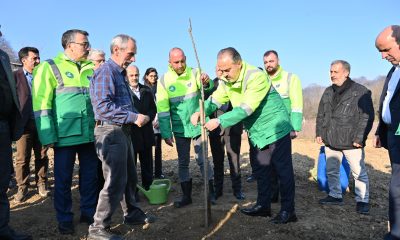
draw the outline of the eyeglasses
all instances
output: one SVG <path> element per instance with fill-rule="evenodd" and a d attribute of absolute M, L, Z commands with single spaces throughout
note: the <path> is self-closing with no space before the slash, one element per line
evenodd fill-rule
<path fill-rule="evenodd" d="M 90 47 L 90 43 L 88 42 L 79 43 L 77 42 L 72 42 L 70 43 L 74 43 L 79 45 L 85 48 L 86 48 Z"/>
<path fill-rule="evenodd" d="M 159 76 L 155 75 L 148 75 L 148 77 L 158 78 L 157 77 Z"/>
<path fill-rule="evenodd" d="M 105 61 L 105 59 L 100 59 L 94 60 L 95 59 L 91 60 L 99 63 L 104 63 Z"/>

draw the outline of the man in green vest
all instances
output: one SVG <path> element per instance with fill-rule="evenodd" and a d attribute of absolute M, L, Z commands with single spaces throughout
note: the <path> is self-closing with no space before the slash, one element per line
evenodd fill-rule
<path fill-rule="evenodd" d="M 220 50 L 217 57 L 217 70 L 218 78 L 222 80 L 217 89 L 208 99 L 205 103 L 205 112 L 207 116 L 218 109 L 224 103 L 231 101 L 233 109 L 207 122 L 205 126 L 210 132 L 219 126 L 226 128 L 242 121 L 249 134 L 251 150 L 256 164 L 256 173 L 258 195 L 256 204 L 250 208 L 242 209 L 241 212 L 250 216 L 271 216 L 271 191 L 270 174 L 272 165 L 276 168 L 281 185 L 281 211 L 270 221 L 276 224 L 282 224 L 297 221 L 294 204 L 295 186 L 291 152 L 291 142 L 290 133 L 292 129 L 288 113 L 280 96 L 272 86 L 267 74 L 259 69 L 243 61 L 236 49 L 231 47 Z M 196 111 L 191 118 L 191 123 L 197 127 L 200 113 Z"/>
<path fill-rule="evenodd" d="M 265 52 L 263 57 L 264 67 L 270 79 L 272 84 L 275 89 L 281 96 L 290 116 L 290 120 L 293 128 L 290 134 L 293 139 L 297 137 L 298 133 L 302 130 L 303 110 L 303 105 L 302 88 L 301 83 L 299 77 L 295 74 L 286 71 L 280 66 L 280 62 L 278 54 L 275 50 L 270 50 Z M 277 175 L 276 170 L 272 167 L 271 176 L 272 189 L 271 200 L 273 202 L 277 202 L 279 197 L 279 184 Z"/>
<path fill-rule="evenodd" d="M 91 225 L 96 208 L 97 194 L 97 168 L 98 160 L 94 145 L 94 115 L 89 93 L 89 79 L 93 74 L 93 63 L 87 61 L 90 45 L 87 31 L 72 29 L 64 33 L 61 40 L 64 51 L 54 58 L 43 62 L 34 70 L 34 78 L 32 87 L 33 109 L 40 142 L 45 146 L 54 148 L 54 175 L 55 179 L 54 202 L 58 224 L 58 229 L 61 234 L 73 234 L 74 230 L 73 220 L 71 188 L 75 159 L 77 154 L 79 158 L 79 172 L 80 209 L 81 213 L 80 221 Z"/>
<path fill-rule="evenodd" d="M 192 139 L 195 153 L 195 158 L 203 175 L 204 171 L 204 156 L 202 155 L 201 140 L 200 136 L 201 132 L 200 126 L 193 126 L 190 122 L 190 117 L 199 106 L 201 84 L 205 85 L 206 90 L 211 90 L 213 87 L 212 81 L 209 81 L 209 76 L 203 72 L 200 76 L 198 69 L 193 69 L 190 67 L 186 66 L 186 57 L 182 49 L 178 48 L 172 48 L 169 53 L 169 62 L 168 71 L 161 77 L 157 86 L 157 109 L 160 129 L 162 137 L 168 145 L 173 146 L 173 135 L 175 139 L 178 156 L 179 173 L 178 173 L 183 195 L 181 199 L 174 202 L 174 206 L 178 208 L 185 206 L 192 203 L 191 195 L 192 187 L 192 180 L 189 173 L 190 149 Z M 213 176 L 213 172 L 212 168 L 208 163 L 208 177 L 210 193 L 210 199 L 212 203 L 215 203 Z"/>

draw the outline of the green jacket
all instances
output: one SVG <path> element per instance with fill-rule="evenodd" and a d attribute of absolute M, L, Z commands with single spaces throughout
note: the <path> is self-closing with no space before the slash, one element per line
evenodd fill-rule
<path fill-rule="evenodd" d="M 227 82 L 221 80 L 217 89 L 205 103 L 205 108 L 207 116 L 216 110 L 224 103 L 231 101 L 233 109 L 218 117 L 220 121 L 221 126 L 225 128 L 234 125 L 243 120 L 244 127 L 247 129 L 251 143 L 260 149 L 280 139 L 289 133 L 292 129 L 287 111 L 280 96 L 273 87 L 271 89 L 271 82 L 266 73 L 253 66 L 250 65 L 243 61 L 241 71 L 238 80 L 233 83 Z"/>
<path fill-rule="evenodd" d="M 80 69 L 77 64 L 69 59 L 64 53 L 61 53 L 53 59 L 55 65 L 54 67 L 59 70 L 60 78 L 56 78 L 56 70 L 54 71 L 48 60 L 41 63 L 34 71 L 34 78 L 32 87 L 33 109 L 40 142 L 44 145 L 53 144 L 58 147 L 77 145 L 94 141 L 94 115 L 89 93 L 89 79 L 93 74 L 93 64 L 88 61 L 80 61 Z"/>
<path fill-rule="evenodd" d="M 295 74 L 290 73 L 283 70 L 280 65 L 279 68 L 275 75 L 270 77 L 272 84 L 281 96 L 288 111 L 291 119 L 292 128 L 296 131 L 301 131 L 302 127 L 303 113 L 303 105 L 302 88 L 301 83 L 299 77 Z"/>
<path fill-rule="evenodd" d="M 176 72 L 170 67 L 169 67 L 168 71 L 161 77 L 157 86 L 157 109 L 160 131 L 163 139 L 170 138 L 172 137 L 172 133 L 179 137 L 193 138 L 199 136 L 201 132 L 200 126 L 193 126 L 190 121 L 190 117 L 199 107 L 199 100 L 201 97 L 201 92 L 200 94 L 201 86 L 200 77 L 197 69 L 193 69 L 189 67 L 186 67 L 185 72 L 178 76 Z M 213 87 L 213 81 L 209 81 L 209 85 L 205 91 L 210 91 Z"/>

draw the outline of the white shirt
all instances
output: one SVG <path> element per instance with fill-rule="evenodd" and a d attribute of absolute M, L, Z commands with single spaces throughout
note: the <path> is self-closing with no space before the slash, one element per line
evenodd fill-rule
<path fill-rule="evenodd" d="M 391 79 L 389 80 L 387 92 L 385 98 L 383 102 L 382 113 L 381 112 L 383 121 L 387 124 L 391 124 L 391 115 L 389 107 L 389 104 L 393 96 L 395 90 L 399 82 L 400 76 L 400 66 L 397 66 L 393 73 L 392 74 Z"/>
<path fill-rule="evenodd" d="M 132 91 L 137 97 L 140 101 L 140 93 L 139 86 L 136 87 L 138 88 L 135 88 L 131 86 L 130 87 Z"/>

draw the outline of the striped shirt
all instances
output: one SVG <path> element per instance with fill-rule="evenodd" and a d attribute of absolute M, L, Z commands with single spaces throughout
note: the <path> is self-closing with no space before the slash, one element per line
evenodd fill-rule
<path fill-rule="evenodd" d="M 111 123 L 122 124 L 133 124 L 137 118 L 137 113 L 134 109 L 127 84 L 125 80 L 126 70 L 117 65 L 111 58 L 98 69 L 94 72 L 93 78 L 90 84 L 90 95 L 96 120 L 106 121 Z"/>

